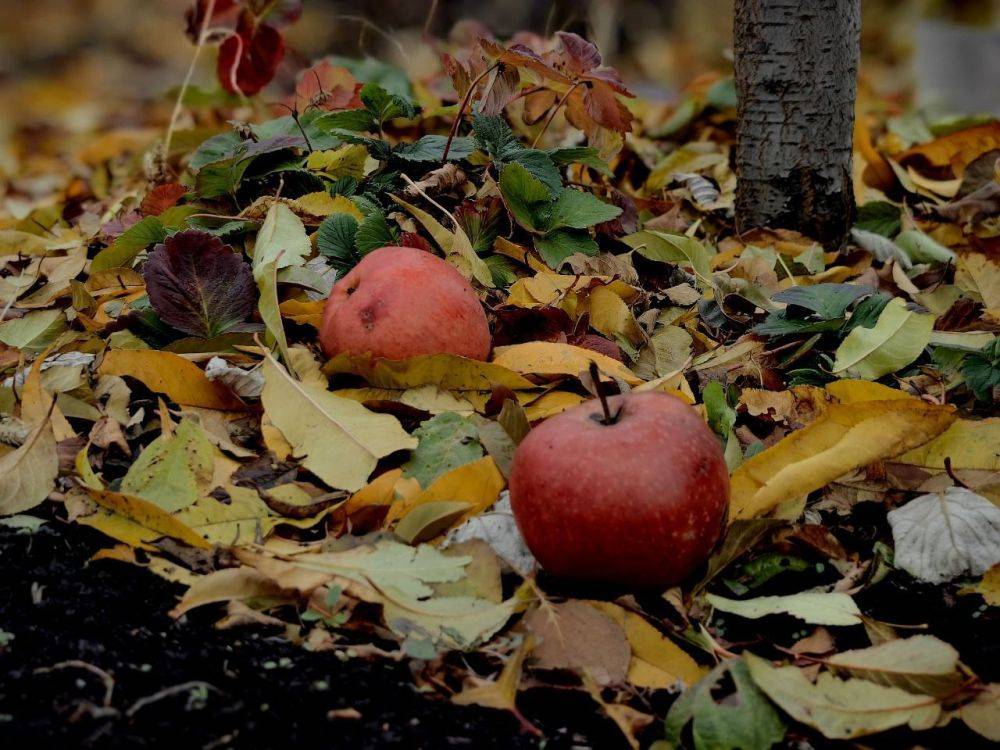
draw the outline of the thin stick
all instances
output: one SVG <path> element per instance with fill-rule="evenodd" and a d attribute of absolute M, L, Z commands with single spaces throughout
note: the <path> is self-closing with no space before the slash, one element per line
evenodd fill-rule
<path fill-rule="evenodd" d="M 139 699 L 126 711 L 125 715 L 130 718 L 143 708 L 151 704 L 168 697 L 201 688 L 207 691 L 210 690 L 222 695 L 223 691 L 211 684 L 200 680 L 195 680 L 168 687 L 153 694 Z"/>
<path fill-rule="evenodd" d="M 216 0 L 208 0 L 205 15 L 203 19 L 193 56 L 175 102 L 167 132 L 165 137 L 162 156 L 162 164 L 165 170 L 169 156 L 171 142 L 174 131 L 182 109 L 184 97 L 192 79 L 201 52 L 207 40 L 211 20 L 213 16 Z"/>
<path fill-rule="evenodd" d="M 553 120 L 555 115 L 567 100 L 569 96 L 577 87 L 581 85 L 580 80 L 571 86 L 570 88 L 556 104 L 551 111 L 542 128 L 532 141 L 531 148 L 535 148 Z"/>
<path fill-rule="evenodd" d="M 465 110 L 476 88 L 482 79 L 496 68 L 498 64 L 494 64 L 486 69 L 471 82 L 469 87 L 461 102 L 450 132 L 443 152 L 442 163 L 446 162 L 453 141 L 457 133 Z"/>

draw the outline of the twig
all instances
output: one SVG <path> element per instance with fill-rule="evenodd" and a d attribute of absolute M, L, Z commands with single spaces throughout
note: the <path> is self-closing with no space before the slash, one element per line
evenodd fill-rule
<path fill-rule="evenodd" d="M 172 138 L 183 104 L 184 97 L 192 79 L 201 52 L 207 40 L 216 0 L 208 0 L 202 24 L 190 64 L 177 96 L 165 138 L 161 156 L 163 169 L 165 173 L 169 155 Z"/>
<path fill-rule="evenodd" d="M 166 698 L 194 690 L 200 688 L 213 691 L 221 695 L 225 695 L 223 691 L 211 684 L 200 680 L 194 680 L 165 688 L 153 694 L 139 699 L 126 711 L 125 716 L 131 718 L 140 710 L 145 707 Z"/>
<path fill-rule="evenodd" d="M 495 63 L 486 69 L 471 82 L 460 104 L 453 123 L 445 146 L 443 152 L 442 163 L 446 162 L 453 141 L 458 131 L 465 110 L 469 103 L 476 88 L 486 75 L 493 71 L 499 63 Z"/>
<path fill-rule="evenodd" d="M 103 683 L 105 690 L 102 705 L 105 708 L 110 708 L 115 682 L 112 676 L 101 668 L 87 662 L 80 660 L 67 660 L 53 665 L 49 667 L 38 668 L 33 671 L 37 674 L 40 673 L 46 673 L 61 669 L 72 668 L 83 669 L 90 672 L 98 677 Z"/>
<path fill-rule="evenodd" d="M 581 85 L 582 81 L 576 81 L 559 100 L 550 112 L 542 128 L 532 141 L 531 148 L 535 149 L 542 136 L 547 130 L 555 115 L 567 100 L 569 96 L 577 87 Z"/>

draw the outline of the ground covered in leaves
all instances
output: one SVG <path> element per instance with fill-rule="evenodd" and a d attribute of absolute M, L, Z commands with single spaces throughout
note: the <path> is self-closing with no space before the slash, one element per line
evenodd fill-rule
<path fill-rule="evenodd" d="M 0 226 L 0 508 L 5 576 L 0 613 L 0 717 L 18 737 L 58 737 L 124 745 L 196 726 L 207 746 L 276 744 L 330 725 L 361 744 L 734 747 L 827 746 L 859 737 L 873 747 L 1000 740 L 996 632 L 1000 600 L 1000 342 L 1000 121 L 910 111 L 889 101 L 862 107 L 856 135 L 855 192 L 860 207 L 849 244 L 831 249 L 784 229 L 734 232 L 734 89 L 729 77 L 702 75 L 671 108 L 636 99 L 590 43 L 572 34 L 498 41 L 469 25 L 435 46 L 441 65 L 417 75 L 371 59 L 326 59 L 282 82 L 283 26 L 294 20 L 296 3 L 198 2 L 187 19 L 200 57 L 217 45 L 217 88 L 181 87 L 173 113 L 117 114 L 80 133 L 34 123 L 12 129 Z M 516 530 L 505 489 L 514 448 L 535 424 L 592 397 L 594 364 L 605 389 L 664 391 L 695 406 L 718 437 L 732 475 L 728 530 L 704 567 L 680 586 L 652 594 L 572 587 L 539 573 Z M 400 244 L 443 256 L 472 282 L 488 314 L 494 345 L 488 362 L 441 354 L 394 361 L 341 354 L 327 361 L 315 340 L 332 283 L 371 250 Z"/>

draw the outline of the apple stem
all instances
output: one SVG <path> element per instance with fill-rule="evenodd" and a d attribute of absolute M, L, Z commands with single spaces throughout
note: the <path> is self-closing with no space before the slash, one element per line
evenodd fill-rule
<path fill-rule="evenodd" d="M 608 425 L 614 424 L 617 420 L 618 413 L 612 416 L 607 399 L 601 384 L 599 369 L 595 361 L 591 361 L 590 366 L 590 373 L 596 394 L 601 404 L 604 416 L 602 423 Z"/>

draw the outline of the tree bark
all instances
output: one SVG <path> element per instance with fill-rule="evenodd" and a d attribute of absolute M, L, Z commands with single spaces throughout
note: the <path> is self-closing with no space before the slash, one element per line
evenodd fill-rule
<path fill-rule="evenodd" d="M 739 232 L 756 227 L 795 229 L 828 245 L 840 246 L 848 235 L 855 211 L 852 184 L 851 159 L 857 70 L 860 53 L 860 0 L 736 0 L 734 27 L 735 73 L 738 98 L 736 219 Z"/>

